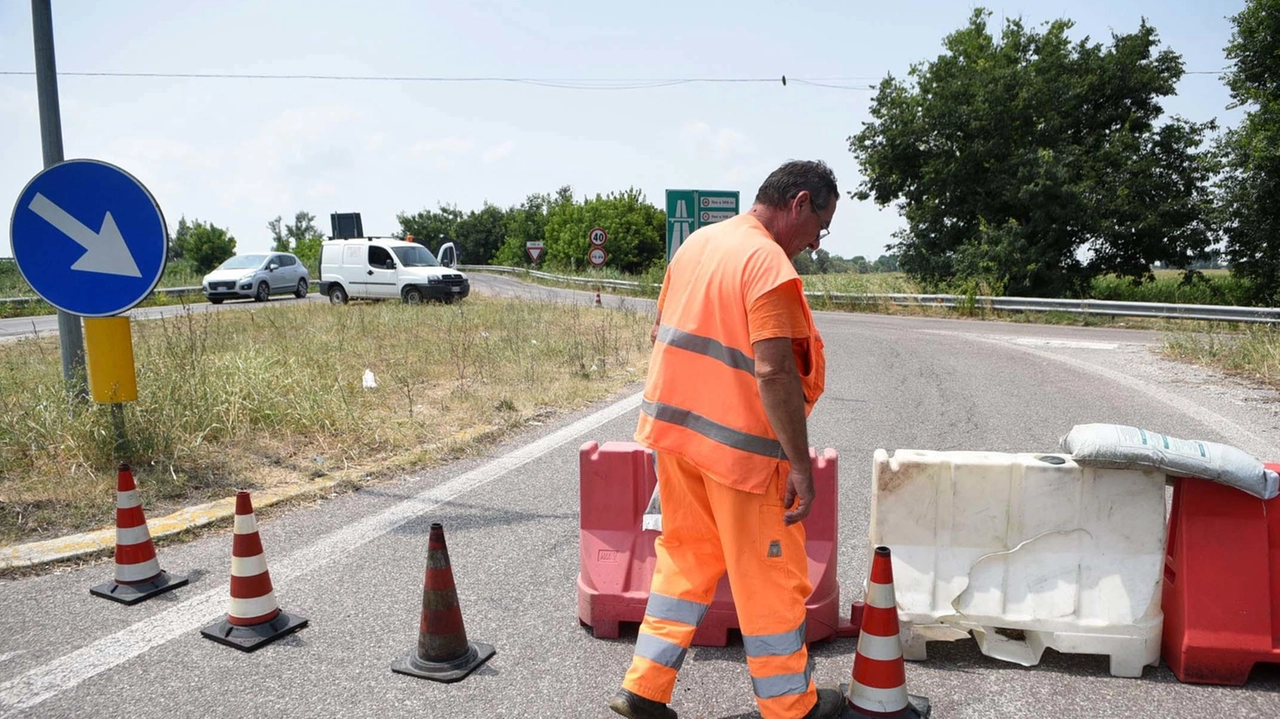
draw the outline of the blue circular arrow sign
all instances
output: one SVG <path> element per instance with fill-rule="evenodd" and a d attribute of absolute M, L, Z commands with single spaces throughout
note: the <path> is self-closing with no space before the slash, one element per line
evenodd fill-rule
<path fill-rule="evenodd" d="M 79 159 L 53 165 L 35 176 L 19 196 L 11 218 L 11 250 L 22 275 L 40 297 L 59 309 L 81 316 L 100 317 L 115 315 L 134 307 L 152 292 L 164 272 L 168 254 L 168 232 L 160 208 L 148 190 L 138 180 L 120 168 L 102 161 Z"/>

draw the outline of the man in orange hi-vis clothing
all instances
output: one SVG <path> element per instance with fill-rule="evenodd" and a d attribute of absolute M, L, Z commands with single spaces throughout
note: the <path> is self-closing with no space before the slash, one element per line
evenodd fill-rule
<path fill-rule="evenodd" d="M 653 332 L 654 347 L 635 439 L 655 452 L 663 526 L 656 545 L 657 563 L 631 666 L 609 708 L 630 719 L 674 719 L 677 713 L 668 707 L 681 664 L 723 574 L 729 575 L 755 697 L 763 719 L 815 719 L 839 716 L 845 703 L 838 689 L 814 689 L 805 641 L 806 598 L 811 593 L 803 525 L 815 501 L 806 426 L 807 416 L 825 387 L 824 350 L 791 258 L 816 248 L 827 233 L 839 197 L 835 175 L 821 162 L 794 161 L 782 165 L 763 182 L 749 212 L 693 232 L 668 265 Z"/>

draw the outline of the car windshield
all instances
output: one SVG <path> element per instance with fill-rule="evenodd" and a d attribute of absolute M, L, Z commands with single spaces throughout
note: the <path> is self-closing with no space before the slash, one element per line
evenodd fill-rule
<path fill-rule="evenodd" d="M 403 267 L 418 267 L 439 266 L 439 263 L 433 254 L 426 248 L 417 244 L 416 246 L 402 246 L 394 247 L 393 250 Z"/>
<path fill-rule="evenodd" d="M 235 256 L 222 263 L 217 269 L 221 270 L 236 269 L 251 269 L 258 268 L 266 258 L 267 255 L 255 254 Z"/>

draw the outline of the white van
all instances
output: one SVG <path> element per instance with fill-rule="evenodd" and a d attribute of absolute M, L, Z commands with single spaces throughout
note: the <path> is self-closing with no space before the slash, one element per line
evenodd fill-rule
<path fill-rule="evenodd" d="M 440 248 L 442 263 L 422 244 L 392 239 L 347 239 L 326 241 L 321 246 L 319 290 L 335 304 L 344 304 L 350 299 L 400 299 L 412 305 L 433 299 L 451 302 L 469 295 L 469 280 L 463 273 L 451 267 L 456 263 L 456 248 L 450 242 Z"/>

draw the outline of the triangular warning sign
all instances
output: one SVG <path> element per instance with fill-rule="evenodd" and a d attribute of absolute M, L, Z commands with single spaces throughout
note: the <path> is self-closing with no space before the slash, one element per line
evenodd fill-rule
<path fill-rule="evenodd" d="M 543 247 L 527 247 L 526 251 L 532 263 L 538 263 L 545 250 Z"/>

